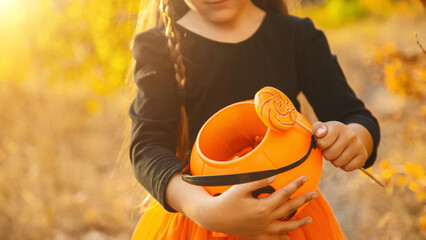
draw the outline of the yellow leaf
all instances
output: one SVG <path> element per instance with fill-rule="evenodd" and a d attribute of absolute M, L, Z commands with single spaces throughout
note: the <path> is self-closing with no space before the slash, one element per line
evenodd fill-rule
<path fill-rule="evenodd" d="M 96 79 L 92 79 L 90 82 L 91 87 L 94 92 L 99 95 L 106 95 L 110 92 L 108 88 L 107 83 L 99 79 L 95 78 Z"/>
<path fill-rule="evenodd" d="M 96 100 L 92 99 L 88 99 L 90 100 L 87 100 L 85 105 L 87 110 L 88 110 L 88 112 L 92 113 L 96 113 L 99 109 L 99 104 Z"/>
<path fill-rule="evenodd" d="M 397 179 L 396 183 L 398 186 L 402 186 L 406 185 L 408 181 L 406 177 L 403 176 L 399 176 Z"/>
<path fill-rule="evenodd" d="M 425 177 L 425 172 L 421 165 L 416 163 L 405 163 L 404 165 L 406 173 L 408 174 L 415 177 L 419 179 L 421 179 Z"/>
<path fill-rule="evenodd" d="M 382 174 L 383 178 L 386 180 L 390 179 L 392 177 L 393 173 L 394 172 L 390 169 L 385 169 Z"/>
<path fill-rule="evenodd" d="M 409 188 L 411 190 L 415 192 L 418 190 L 419 190 L 419 184 L 418 186 L 417 182 L 413 181 L 410 181 Z"/>
<path fill-rule="evenodd" d="M 417 191 L 416 197 L 418 202 L 424 202 L 422 201 L 426 200 L 426 195 L 425 191 L 419 191 L 418 193 Z"/>
<path fill-rule="evenodd" d="M 386 159 L 382 160 L 380 163 L 380 167 L 383 169 L 389 169 L 390 168 L 390 164 L 388 160 Z"/>
<path fill-rule="evenodd" d="M 426 233 L 426 213 L 424 213 L 420 220 L 420 223 L 422 232 Z"/>

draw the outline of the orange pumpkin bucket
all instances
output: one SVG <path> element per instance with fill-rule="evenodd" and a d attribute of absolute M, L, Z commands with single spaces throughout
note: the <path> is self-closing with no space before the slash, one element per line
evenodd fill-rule
<path fill-rule="evenodd" d="M 189 165 L 182 171 L 182 177 L 186 182 L 204 187 L 212 196 L 220 194 L 233 185 L 257 180 L 276 175 L 276 179 L 270 186 L 252 192 L 253 196 L 261 198 L 286 185 L 301 175 L 306 175 L 309 179 L 292 197 L 298 196 L 306 192 L 316 190 L 319 194 L 319 198 L 313 200 L 298 209 L 297 213 L 299 218 L 309 216 L 313 217 L 313 223 L 288 233 L 291 239 L 310 240 L 342 240 L 346 239 L 340 228 L 328 203 L 317 189 L 321 174 L 322 164 L 322 156 L 320 151 L 315 148 L 315 138 L 305 129 L 312 129 L 307 120 L 295 110 L 293 105 L 283 100 L 279 93 L 275 95 L 274 89 L 267 88 L 255 97 L 255 101 L 246 101 L 237 103 L 224 108 L 211 117 L 202 127 L 194 145 Z M 171 213 L 164 210 L 159 203 L 155 202 L 146 211 L 133 233 L 132 240 L 179 240 L 183 239 L 194 240 L 243 240 L 226 234 L 209 231 L 201 227 L 180 213 Z M 282 124 L 288 126 L 276 126 Z"/>
<path fill-rule="evenodd" d="M 254 197 L 262 198 L 283 187 L 302 175 L 306 175 L 309 179 L 292 197 L 297 197 L 307 192 L 316 190 L 320 179 L 322 167 L 322 155 L 315 145 L 315 138 L 307 131 L 300 126 L 296 124 L 284 131 L 268 128 L 257 115 L 254 102 L 250 100 L 233 104 L 224 108 L 212 116 L 203 126 L 200 130 L 192 151 L 190 163 L 182 176 L 185 181 L 189 183 L 202 186 L 213 196 L 221 194 L 233 185 L 236 184 L 254 181 L 276 175 L 276 179 L 270 186 L 257 190 L 252 193 Z M 301 114 L 294 110 L 293 116 L 300 122 L 310 127 L 309 123 Z"/>

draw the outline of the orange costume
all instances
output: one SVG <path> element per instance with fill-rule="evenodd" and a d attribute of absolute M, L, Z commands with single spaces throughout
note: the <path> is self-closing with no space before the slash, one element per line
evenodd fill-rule
<path fill-rule="evenodd" d="M 241 240 L 241 238 L 234 237 L 219 233 L 209 231 L 199 226 L 186 217 L 179 213 L 172 213 L 165 211 L 161 205 L 154 201 L 146 211 L 144 215 L 139 222 L 133 234 L 132 240 L 191 240 Z M 302 211 L 297 216 L 297 218 L 308 216 L 312 217 L 313 221 L 312 223 L 289 233 L 290 239 L 301 240 L 347 240 L 340 228 L 327 202 L 323 196 L 319 193 L 319 198 L 310 201 Z"/>

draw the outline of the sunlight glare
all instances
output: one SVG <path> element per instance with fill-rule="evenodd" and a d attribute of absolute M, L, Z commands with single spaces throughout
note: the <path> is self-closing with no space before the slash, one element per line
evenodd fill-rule
<path fill-rule="evenodd" d="M 24 5 L 22 0 L 0 0 L 0 27 L 5 28 L 11 28 L 18 27 L 24 22 L 26 17 Z"/>
<path fill-rule="evenodd" d="M 8 18 L 6 17 L 15 14 L 19 9 L 21 0 L 0 0 L 0 18 Z"/>

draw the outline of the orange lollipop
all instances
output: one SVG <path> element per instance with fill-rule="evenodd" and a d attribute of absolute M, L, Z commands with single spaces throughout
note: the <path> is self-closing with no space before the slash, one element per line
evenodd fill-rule
<path fill-rule="evenodd" d="M 265 125 L 272 129 L 276 130 L 285 131 L 292 127 L 296 123 L 308 131 L 312 134 L 312 130 L 297 120 L 297 115 L 298 113 L 290 99 L 283 93 L 279 90 L 275 88 L 271 87 L 264 87 L 256 93 L 254 101 L 256 111 L 258 115 Z"/>
<path fill-rule="evenodd" d="M 313 135 L 313 131 L 302 123 L 297 120 L 297 115 L 298 113 L 293 104 L 287 96 L 279 90 L 275 88 L 271 87 L 264 87 L 256 93 L 254 101 L 256 111 L 258 115 L 261 119 L 263 123 L 271 129 L 284 131 L 289 129 L 296 123 L 302 127 Z M 380 181 L 371 174 L 362 168 L 358 168 L 365 174 L 381 186 L 384 186 Z"/>

